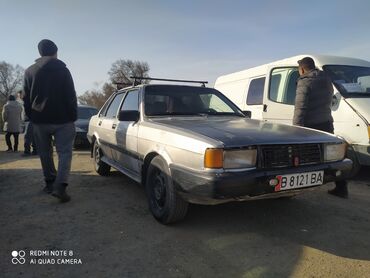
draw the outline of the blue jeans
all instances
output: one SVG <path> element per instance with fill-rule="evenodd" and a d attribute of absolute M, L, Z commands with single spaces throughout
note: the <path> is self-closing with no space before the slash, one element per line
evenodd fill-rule
<path fill-rule="evenodd" d="M 24 138 L 24 152 L 26 153 L 30 153 L 31 151 L 31 145 L 34 153 L 36 153 L 36 149 L 34 137 L 33 132 L 33 127 L 32 122 L 29 122 L 26 128 Z"/>
<path fill-rule="evenodd" d="M 71 167 L 73 142 L 75 135 L 75 128 L 74 121 L 70 123 L 62 124 L 37 124 L 33 123 L 33 131 L 38 153 L 41 161 L 44 177 L 46 182 L 54 182 L 60 184 L 68 184 L 68 180 Z M 52 139 L 54 138 L 56 149 L 58 156 L 58 171 L 56 171 L 53 156 L 53 150 Z"/>

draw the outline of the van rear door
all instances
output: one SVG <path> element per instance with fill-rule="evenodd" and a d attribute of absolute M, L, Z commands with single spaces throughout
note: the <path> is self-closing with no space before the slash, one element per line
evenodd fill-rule
<path fill-rule="evenodd" d="M 299 76 L 298 67 L 296 66 L 277 66 L 269 69 L 269 72 L 264 90 L 263 105 L 263 120 L 271 121 L 288 124 L 292 124 L 292 118 L 293 120 L 297 80 Z"/>

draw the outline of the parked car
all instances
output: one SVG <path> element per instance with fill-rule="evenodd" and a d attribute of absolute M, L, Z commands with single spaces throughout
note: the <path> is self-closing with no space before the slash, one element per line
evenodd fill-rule
<path fill-rule="evenodd" d="M 90 120 L 92 116 L 97 115 L 98 111 L 95 107 L 84 105 L 78 105 L 77 121 L 75 122 L 76 134 L 74 144 L 75 147 L 81 146 L 89 144 L 89 142 L 87 138 L 87 134 L 89 121 Z"/>
<path fill-rule="evenodd" d="M 215 88 L 219 90 L 250 115 L 252 119 L 256 119 L 291 124 L 293 119 L 297 77 L 299 77 L 297 61 L 306 56 L 313 58 L 317 67 L 327 73 L 333 81 L 334 93 L 332 105 L 332 113 L 334 120 L 334 130 L 336 134 L 344 138 L 349 144 L 349 156 L 355 165 L 353 175 L 357 172 L 361 165 L 370 165 L 370 62 L 358 59 L 324 55 L 300 55 L 237 72 L 221 76 L 215 81 Z"/>
<path fill-rule="evenodd" d="M 203 87 L 174 85 L 158 85 L 141 85 L 123 89 L 113 94 L 98 113 L 91 118 L 87 136 L 92 145 L 92 155 L 96 172 L 104 176 L 109 174 L 111 167 L 115 168 L 145 186 L 150 210 L 157 220 L 165 224 L 178 221 L 185 217 L 189 203 L 210 204 L 271 198 L 289 197 L 334 180 L 342 179 L 351 168 L 353 162 L 345 157 L 346 143 L 341 139 L 333 135 L 306 128 L 248 119 L 239 108 L 221 93 L 215 89 Z"/>

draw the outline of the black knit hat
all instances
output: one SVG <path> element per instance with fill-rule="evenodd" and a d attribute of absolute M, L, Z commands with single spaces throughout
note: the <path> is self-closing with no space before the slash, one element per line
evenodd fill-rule
<path fill-rule="evenodd" d="M 53 41 L 46 39 L 44 39 L 40 41 L 38 45 L 38 49 L 41 56 L 53 56 L 56 52 L 57 54 L 58 49 L 56 45 Z"/>

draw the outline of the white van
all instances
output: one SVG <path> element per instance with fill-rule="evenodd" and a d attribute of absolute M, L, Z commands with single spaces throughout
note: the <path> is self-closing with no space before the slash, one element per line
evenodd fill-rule
<path fill-rule="evenodd" d="M 370 165 L 370 62 L 358 59 L 323 55 L 300 55 L 293 57 L 230 74 L 220 76 L 215 83 L 215 88 L 223 93 L 254 119 L 260 119 L 288 124 L 292 124 L 296 89 L 296 81 L 299 76 L 297 61 L 307 56 L 313 58 L 317 68 L 326 72 L 333 79 L 334 93 L 332 105 L 332 113 L 334 121 L 335 134 L 344 137 L 351 146 L 355 154 L 350 155 L 355 164 Z"/>

